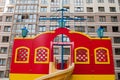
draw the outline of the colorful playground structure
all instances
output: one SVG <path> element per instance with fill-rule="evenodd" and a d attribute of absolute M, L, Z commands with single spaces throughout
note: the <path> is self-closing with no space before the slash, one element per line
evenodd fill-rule
<path fill-rule="evenodd" d="M 83 33 L 72 31 L 66 28 L 57 28 L 55 31 L 47 32 L 40 34 L 33 38 L 16 38 L 15 37 L 13 46 L 12 59 L 10 73 L 10 80 L 115 80 L 114 66 L 113 59 L 112 51 L 111 42 L 110 38 L 92 38 L 87 35 Z M 54 46 L 58 46 L 62 47 L 65 46 L 69 46 L 70 48 L 70 55 L 64 56 L 66 55 L 62 55 L 64 57 L 60 57 L 62 56 L 60 55 L 55 55 L 53 51 L 54 47 Z M 68 37 L 70 41 L 68 42 L 55 42 L 54 40 L 59 34 L 63 34 L 67 36 Z M 59 60 L 63 59 L 63 62 Z"/>

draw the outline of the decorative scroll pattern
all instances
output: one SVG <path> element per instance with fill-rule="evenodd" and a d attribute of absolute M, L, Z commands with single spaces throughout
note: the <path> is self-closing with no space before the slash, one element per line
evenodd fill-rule
<path fill-rule="evenodd" d="M 108 50 L 104 48 L 97 48 L 95 52 L 95 59 L 97 60 L 95 60 L 97 64 L 104 64 L 109 63 L 109 57 Z"/>
<path fill-rule="evenodd" d="M 75 57 L 76 55 L 75 59 L 76 64 L 77 63 L 88 64 L 89 62 L 89 52 L 87 48 L 86 48 L 80 47 L 82 48 L 77 48 L 75 53 L 76 53 Z"/>
<path fill-rule="evenodd" d="M 20 47 L 16 49 L 15 60 L 16 63 L 28 63 L 29 57 L 29 49 L 26 47 Z"/>
<path fill-rule="evenodd" d="M 49 53 L 48 49 L 44 47 L 39 47 L 41 48 L 37 48 L 35 51 L 35 63 L 44 63 L 48 62 L 49 57 Z"/>

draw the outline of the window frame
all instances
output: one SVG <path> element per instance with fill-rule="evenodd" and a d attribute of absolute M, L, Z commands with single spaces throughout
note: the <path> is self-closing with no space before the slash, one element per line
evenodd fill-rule
<path fill-rule="evenodd" d="M 110 8 L 110 12 L 116 12 L 116 7 L 108 7 Z"/>
<path fill-rule="evenodd" d="M 49 62 L 49 56 L 50 52 L 48 48 L 46 47 L 41 46 L 41 47 L 36 48 L 34 54 L 34 63 L 37 64 L 48 64 Z M 40 49 L 42 49 L 40 48 L 46 49 L 48 54 L 47 55 L 47 60 L 44 62 L 42 62 L 36 61 L 37 55 L 37 50 Z"/>
<path fill-rule="evenodd" d="M 11 37 L 7 36 L 2 36 L 2 42 L 4 43 L 8 43 L 9 42 L 9 38 Z"/>
<path fill-rule="evenodd" d="M 119 44 L 118 43 L 120 44 L 120 37 L 113 37 L 113 40 L 115 44 Z M 117 39 L 117 40 L 116 41 L 116 39 Z"/>
<path fill-rule="evenodd" d="M 110 59 L 109 50 L 107 48 L 101 47 L 97 47 L 99 48 L 95 48 L 94 51 L 95 64 L 110 64 Z M 101 62 L 97 61 L 97 54 L 96 56 L 97 52 L 95 51 L 99 50 L 100 49 L 106 50 L 107 60 L 109 60 L 105 62 Z"/>
<path fill-rule="evenodd" d="M 119 27 L 117 26 L 112 26 L 112 32 L 119 32 Z"/>
<path fill-rule="evenodd" d="M 29 63 L 30 53 L 30 49 L 28 47 L 22 46 L 15 49 L 15 54 L 14 63 Z M 18 50 L 22 48 L 27 49 L 28 52 L 27 59 L 26 61 L 17 61 Z"/>
<path fill-rule="evenodd" d="M 87 7 L 87 12 L 93 12 L 93 7 Z"/>
<path fill-rule="evenodd" d="M 90 53 L 88 48 L 84 47 L 77 47 L 79 48 L 75 48 L 75 57 L 74 58 L 75 64 L 90 64 Z M 87 51 L 87 57 L 88 61 L 84 62 L 78 62 L 77 59 L 77 50 L 80 50 L 78 49 L 83 49 Z"/>
<path fill-rule="evenodd" d="M 105 8 L 103 7 L 98 7 L 98 12 L 105 12 Z"/>
<path fill-rule="evenodd" d="M 120 68 L 120 59 L 116 59 L 115 62 L 116 60 L 116 67 L 119 68 Z"/>

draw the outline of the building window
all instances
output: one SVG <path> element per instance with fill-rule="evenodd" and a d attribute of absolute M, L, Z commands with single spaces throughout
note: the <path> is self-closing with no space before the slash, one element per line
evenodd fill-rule
<path fill-rule="evenodd" d="M 0 54 L 6 54 L 8 49 L 7 47 L 1 47 L 0 52 Z"/>
<path fill-rule="evenodd" d="M 68 0 L 63 0 L 63 4 L 66 5 L 64 4 L 69 4 L 70 1 Z"/>
<path fill-rule="evenodd" d="M 38 31 L 41 32 L 45 32 L 46 30 L 46 26 L 39 26 L 38 29 L 39 27 Z"/>
<path fill-rule="evenodd" d="M 31 33 L 35 33 L 35 29 L 36 25 L 34 24 L 30 24 L 25 27 L 28 28 L 30 34 Z"/>
<path fill-rule="evenodd" d="M 52 12 L 58 12 L 56 11 L 60 8 L 58 7 L 51 7 L 50 10 Z"/>
<path fill-rule="evenodd" d="M 0 12 L 3 12 L 4 10 L 4 8 L 0 8 Z"/>
<path fill-rule="evenodd" d="M 116 8 L 114 7 L 110 7 L 110 12 L 116 12 Z"/>
<path fill-rule="evenodd" d="M 88 32 L 95 32 L 95 27 L 91 26 L 88 26 Z"/>
<path fill-rule="evenodd" d="M 75 6 L 83 6 L 83 0 L 74 0 Z"/>
<path fill-rule="evenodd" d="M 75 7 L 74 10 L 76 12 L 83 12 L 84 10 L 84 8 L 82 7 Z"/>
<path fill-rule="evenodd" d="M 120 79 L 120 73 L 118 73 L 118 80 Z"/>
<path fill-rule="evenodd" d="M 120 48 L 115 48 L 115 55 L 120 55 Z"/>
<path fill-rule="evenodd" d="M 47 7 L 41 7 L 40 10 L 40 12 L 47 12 Z"/>
<path fill-rule="evenodd" d="M 104 30 L 104 32 L 107 32 L 107 26 L 102 26 Z"/>
<path fill-rule="evenodd" d="M 62 7 L 65 9 L 66 9 L 69 13 L 70 9 L 69 7 Z"/>
<path fill-rule="evenodd" d="M 108 0 L 109 3 L 115 3 L 115 0 Z"/>
<path fill-rule="evenodd" d="M 51 5 L 56 6 L 60 4 L 60 0 L 51 0 Z"/>
<path fill-rule="evenodd" d="M 22 19 L 28 19 L 29 18 L 28 14 L 23 14 L 22 17 Z"/>
<path fill-rule="evenodd" d="M 70 29 L 70 26 L 65 26 L 65 28 Z"/>
<path fill-rule="evenodd" d="M 114 43 L 120 43 L 120 37 L 114 37 Z"/>
<path fill-rule="evenodd" d="M 12 16 L 6 16 L 6 22 L 12 22 Z"/>
<path fill-rule="evenodd" d="M 3 12 L 4 10 L 5 9 L 1 7 L 0 10 L 0 12 Z M 4 6 L 5 6 L 5 5 L 4 4 Z"/>
<path fill-rule="evenodd" d="M 7 1 L 5 0 L 0 0 L 0 3 L 5 3 Z"/>
<path fill-rule="evenodd" d="M 119 32 L 119 27 L 117 26 L 112 26 L 112 32 Z"/>
<path fill-rule="evenodd" d="M 14 4 L 16 2 L 14 0 L 10 0 L 10 4 Z"/>
<path fill-rule="evenodd" d="M 118 0 L 118 4 L 120 7 L 120 0 Z"/>
<path fill-rule="evenodd" d="M 106 16 L 99 16 L 99 21 L 102 22 L 106 22 Z"/>
<path fill-rule="evenodd" d="M 74 18 L 75 18 L 78 19 L 76 18 L 80 19 L 84 19 L 84 16 L 74 16 Z M 76 22 L 81 22 L 79 21 L 84 22 L 84 20 L 83 20 L 73 20 Z"/>
<path fill-rule="evenodd" d="M 26 1 L 22 0 L 17 0 L 16 2 L 19 4 L 37 4 L 38 2 L 38 0 L 24 0 Z"/>
<path fill-rule="evenodd" d="M 9 42 L 9 36 L 3 36 L 2 38 L 2 42 Z"/>
<path fill-rule="evenodd" d="M 0 78 L 3 78 L 4 76 L 4 71 L 0 71 Z"/>
<path fill-rule="evenodd" d="M 6 70 L 5 75 L 6 78 L 10 78 L 9 77 L 10 70 Z"/>
<path fill-rule="evenodd" d="M 20 14 L 21 12 L 25 12 L 26 13 L 26 12 L 34 13 L 37 12 L 37 9 L 39 9 L 37 8 L 37 5 L 17 5 L 16 8 L 15 12 L 19 12 Z M 26 0 L 24 1 L 25 4 L 25 1 L 28 1 Z M 30 4 L 32 4 L 30 3 Z M 33 0 L 32 0 L 33 1 Z M 33 2 L 32 3 L 33 3 Z M 28 4 L 28 3 L 27 3 Z"/>
<path fill-rule="evenodd" d="M 41 4 L 47 4 L 47 0 L 41 0 Z"/>
<path fill-rule="evenodd" d="M 104 0 L 98 0 L 98 3 L 104 3 Z"/>
<path fill-rule="evenodd" d="M 93 0 L 86 0 L 86 3 L 93 3 Z"/>
<path fill-rule="evenodd" d="M 118 16 L 111 16 L 111 22 L 118 22 L 117 17 Z"/>
<path fill-rule="evenodd" d="M 87 7 L 87 12 L 93 12 L 93 7 Z"/>
<path fill-rule="evenodd" d="M 0 22 L 2 22 L 2 16 L 0 16 Z"/>
<path fill-rule="evenodd" d="M 46 17 L 47 16 L 40 16 L 39 21 L 45 21 Z"/>
<path fill-rule="evenodd" d="M 85 27 L 83 26 L 75 26 L 75 31 L 81 32 L 85 32 Z"/>
<path fill-rule="evenodd" d="M 11 30 L 11 26 L 5 26 L 4 28 L 4 32 L 10 32 Z"/>
<path fill-rule="evenodd" d="M 9 68 L 11 65 L 11 57 L 8 57 L 7 60 L 7 67 Z"/>
<path fill-rule="evenodd" d="M 51 0 L 51 2 L 54 2 L 54 0 Z"/>
<path fill-rule="evenodd" d="M 19 15 L 15 15 L 14 17 L 16 20 L 16 22 L 21 22 L 22 21 L 21 18 L 22 20 L 22 15 L 18 14 Z"/>
<path fill-rule="evenodd" d="M 104 7 L 98 7 L 98 11 L 101 12 L 105 12 Z"/>
<path fill-rule="evenodd" d="M 120 67 L 120 60 L 116 60 L 116 67 Z"/>
<path fill-rule="evenodd" d="M 59 27 L 55 25 L 56 26 L 52 26 L 48 27 L 51 29 L 48 30 L 53 31 L 57 28 Z"/>
<path fill-rule="evenodd" d="M 8 7 L 8 11 L 6 12 L 13 12 L 14 10 L 14 8 L 12 7 Z"/>
<path fill-rule="evenodd" d="M 88 21 L 89 22 L 94 22 L 94 16 L 89 16 L 87 17 Z"/>
<path fill-rule="evenodd" d="M 5 66 L 6 64 L 6 59 L 2 59 L 1 57 L 0 62 L 0 66 Z"/>

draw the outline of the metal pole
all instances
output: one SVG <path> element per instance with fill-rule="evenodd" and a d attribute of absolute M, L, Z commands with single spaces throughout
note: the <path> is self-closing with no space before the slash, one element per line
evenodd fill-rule
<path fill-rule="evenodd" d="M 64 69 L 64 48 L 62 44 L 61 49 L 62 52 L 61 53 L 61 69 Z M 62 35 L 62 43 L 63 41 L 63 33 Z"/>
<path fill-rule="evenodd" d="M 62 52 L 61 53 L 61 69 L 64 69 L 64 48 L 62 44 L 61 49 Z M 62 10 L 61 17 L 62 27 L 61 25 L 62 29 L 64 27 L 63 22 L 63 17 L 64 15 L 63 10 L 64 12 L 63 5 L 63 0 L 62 1 L 62 7 L 61 12 Z M 63 33 L 62 35 L 62 43 L 63 41 Z"/>
<path fill-rule="evenodd" d="M 62 29 L 64 27 L 63 23 L 64 25 L 63 21 L 64 22 L 63 18 L 64 14 L 63 10 L 64 11 L 63 7 L 62 9 L 61 17 L 62 27 L 61 25 Z"/>

